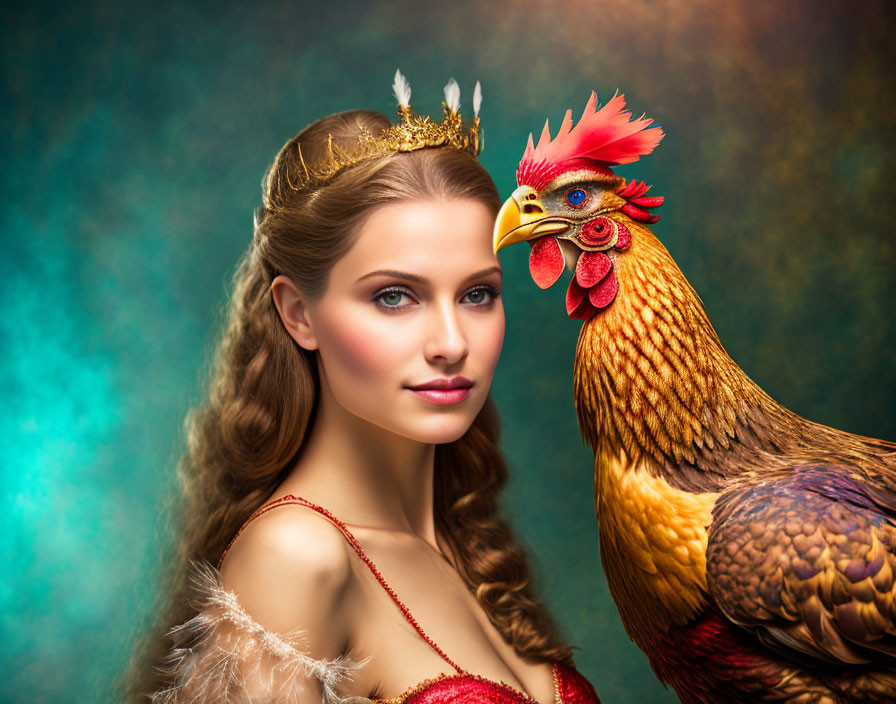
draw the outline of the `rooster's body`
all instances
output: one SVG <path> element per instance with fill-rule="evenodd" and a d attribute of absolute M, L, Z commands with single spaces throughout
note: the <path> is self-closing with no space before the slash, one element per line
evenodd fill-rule
<path fill-rule="evenodd" d="M 581 429 L 595 453 L 595 494 L 603 568 L 627 632 L 647 655 L 660 680 L 673 686 L 684 702 L 896 702 L 896 444 L 850 434 L 807 421 L 778 404 L 753 383 L 723 350 L 698 297 L 664 247 L 645 225 L 659 219 L 647 211 L 663 200 L 644 196 L 647 186 L 615 177 L 607 165 L 630 162 L 652 149 L 663 135 L 646 120 L 629 122 L 621 95 L 596 114 L 594 97 L 574 130 L 569 112 L 553 142 L 546 128 L 537 148 L 530 143 L 518 172 L 519 187 L 505 205 L 496 225 L 496 248 L 521 240 L 533 241 L 530 270 L 543 289 L 556 281 L 565 267 L 575 270 L 567 295 L 567 313 L 584 321 L 575 356 L 575 401 Z"/>

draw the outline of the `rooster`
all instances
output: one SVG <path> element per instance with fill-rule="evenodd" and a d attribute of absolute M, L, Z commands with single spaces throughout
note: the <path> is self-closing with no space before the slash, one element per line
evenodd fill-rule
<path fill-rule="evenodd" d="M 686 703 L 791 702 L 895 702 L 896 690 L 896 443 L 859 436 L 808 421 L 775 402 L 739 368 L 723 349 L 698 296 L 650 227 L 660 219 L 652 210 L 662 204 L 645 183 L 616 177 L 611 168 L 650 153 L 665 135 L 648 117 L 633 118 L 618 94 L 598 111 L 594 92 L 575 128 L 569 110 L 553 140 L 547 122 L 536 147 L 531 136 L 517 171 L 518 187 L 504 204 L 495 223 L 494 250 L 522 241 L 531 243 L 530 274 L 539 288 L 552 286 L 566 269 L 573 273 L 566 295 L 566 313 L 583 322 L 576 349 L 574 376 L 575 405 L 582 434 L 595 453 L 594 483 L 601 558 L 610 589 L 629 637 L 647 654 L 656 675 Z"/>

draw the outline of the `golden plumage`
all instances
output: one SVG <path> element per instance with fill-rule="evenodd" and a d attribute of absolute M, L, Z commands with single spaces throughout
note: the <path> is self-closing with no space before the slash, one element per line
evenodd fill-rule
<path fill-rule="evenodd" d="M 896 675 L 874 667 L 873 648 L 887 650 L 896 634 L 896 525 L 876 512 L 873 501 L 850 498 L 844 509 L 832 498 L 857 486 L 896 513 L 896 444 L 835 430 L 806 420 L 775 402 L 745 374 L 725 352 L 696 294 L 664 247 L 647 228 L 618 215 L 632 232 L 631 250 L 612 256 L 620 284 L 614 303 L 584 324 L 577 345 L 574 386 L 580 429 L 595 452 L 595 493 L 602 558 L 610 589 L 629 635 L 649 656 L 660 677 L 673 683 L 686 701 L 714 701 L 688 691 L 694 687 L 668 666 L 670 642 L 720 607 L 729 618 L 741 618 L 760 636 L 754 647 L 768 694 L 784 701 L 835 702 L 831 689 L 871 701 L 896 690 Z M 815 674 L 760 648 L 760 643 L 862 667 L 854 672 L 832 671 L 827 685 Z M 744 669 L 738 688 L 750 680 Z"/>
<path fill-rule="evenodd" d="M 645 642 L 646 635 L 658 628 L 665 630 L 674 625 L 684 625 L 706 606 L 706 564 L 707 530 L 717 493 L 696 494 L 677 489 L 648 470 L 644 459 L 633 464 L 623 453 L 600 455 L 595 464 L 595 491 L 601 498 L 601 509 L 598 515 L 602 559 L 610 588 L 629 634 L 639 645 Z M 675 513 L 669 511 L 669 506 L 675 506 Z"/>
<path fill-rule="evenodd" d="M 574 378 L 576 408 L 582 433 L 595 452 L 595 496 L 602 559 L 612 593 L 628 633 L 647 654 L 656 673 L 689 704 L 768 702 L 896 702 L 896 444 L 839 431 L 805 420 L 774 401 L 725 353 L 697 294 L 648 226 L 660 218 L 648 211 L 664 202 L 646 184 L 617 178 L 608 167 L 648 153 L 656 143 L 629 139 L 628 129 L 643 137 L 645 125 L 619 120 L 616 133 L 590 113 L 591 102 L 582 122 L 601 126 L 572 140 L 568 116 L 555 145 L 561 152 L 536 161 L 530 145 L 517 170 L 517 187 L 498 214 L 493 239 L 496 250 L 523 240 L 531 243 L 530 272 L 539 288 L 554 285 L 566 267 L 574 273 L 565 297 L 568 316 L 585 321 L 577 344 Z M 611 152 L 594 153 L 615 138 Z"/>

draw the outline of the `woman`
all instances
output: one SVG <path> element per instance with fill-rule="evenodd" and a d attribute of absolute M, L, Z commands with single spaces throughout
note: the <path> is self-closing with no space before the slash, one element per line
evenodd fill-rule
<path fill-rule="evenodd" d="M 433 134 L 433 123 L 410 114 L 407 91 L 397 87 L 402 122 L 395 127 L 381 114 L 359 109 L 333 115 L 309 126 L 284 146 L 268 173 L 253 242 L 240 267 L 207 403 L 192 416 L 189 448 L 182 465 L 185 490 L 184 522 L 171 605 L 132 678 L 134 701 L 236 701 L 362 701 L 597 702 L 591 686 L 572 668 L 571 649 L 561 641 L 546 610 L 533 596 L 525 554 L 498 513 L 497 494 L 507 480 L 507 470 L 497 447 L 497 417 L 487 394 L 504 335 L 500 269 L 491 245 L 492 225 L 500 203 L 495 186 L 478 161 L 478 116 L 469 135 L 462 131 L 453 81 L 446 89 L 445 120 Z"/>

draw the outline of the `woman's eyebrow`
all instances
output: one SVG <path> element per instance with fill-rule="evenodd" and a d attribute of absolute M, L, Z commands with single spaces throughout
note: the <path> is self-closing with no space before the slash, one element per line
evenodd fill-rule
<path fill-rule="evenodd" d="M 377 270 L 361 276 L 357 281 L 359 282 L 372 277 L 382 276 L 401 279 L 419 283 L 425 283 L 426 279 L 418 275 L 396 270 Z"/>
<path fill-rule="evenodd" d="M 358 282 L 374 277 L 381 276 L 399 279 L 419 283 L 427 283 L 427 278 L 414 274 L 396 270 L 383 269 L 370 272 L 360 277 L 357 281 Z M 502 269 L 498 266 L 494 266 L 474 273 L 467 277 L 467 281 L 488 276 L 495 273 L 502 274 Z"/>
<path fill-rule="evenodd" d="M 503 276 L 503 271 L 500 266 L 493 266 L 475 273 L 467 277 L 467 281 L 474 279 L 481 278 L 491 275 L 496 273 Z"/>

